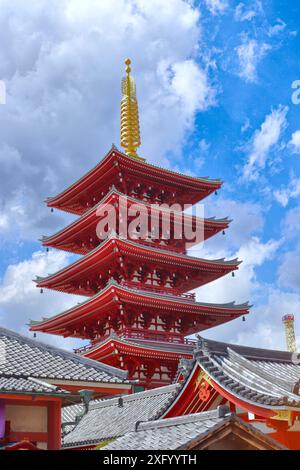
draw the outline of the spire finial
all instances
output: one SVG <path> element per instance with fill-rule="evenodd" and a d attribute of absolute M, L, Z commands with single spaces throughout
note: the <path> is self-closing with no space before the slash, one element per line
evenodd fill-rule
<path fill-rule="evenodd" d="M 121 113 L 121 145 L 125 150 L 126 154 L 134 158 L 140 159 L 136 151 L 141 144 L 140 139 L 138 104 L 136 96 L 136 88 L 134 79 L 130 76 L 131 68 L 131 61 L 128 57 L 125 61 L 126 69 L 126 76 L 122 80 L 122 90 Z"/>

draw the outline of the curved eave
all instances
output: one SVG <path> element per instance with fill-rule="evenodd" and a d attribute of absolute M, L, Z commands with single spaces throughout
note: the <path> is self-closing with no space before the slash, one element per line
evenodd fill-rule
<path fill-rule="evenodd" d="M 295 412 L 300 413 L 300 400 L 298 405 L 294 406 L 284 405 L 274 405 L 262 404 L 258 402 L 251 400 L 241 396 L 240 397 L 238 393 L 234 394 L 232 390 L 228 389 L 222 385 L 218 384 L 215 378 L 212 377 L 211 379 L 214 384 L 214 386 L 221 395 L 228 399 L 232 402 L 250 412 L 257 414 L 261 416 L 275 419 L 276 416 L 279 411 L 291 411 Z"/>
<path fill-rule="evenodd" d="M 260 403 L 254 400 L 248 399 L 243 396 L 220 383 L 214 375 L 207 373 L 213 384 L 215 389 L 223 396 L 238 406 L 243 408 L 248 411 L 261 416 L 270 418 L 275 417 L 278 411 L 289 411 L 300 412 L 300 399 L 298 404 L 294 406 L 288 405 L 276 404 L 278 405 L 271 405 L 264 403 Z M 203 365 L 200 366 L 204 371 Z"/>
<path fill-rule="evenodd" d="M 93 184 L 108 170 L 107 166 L 111 165 L 111 169 L 113 169 L 113 165 L 117 163 L 135 173 L 145 176 L 149 179 L 149 175 L 159 181 L 165 182 L 169 181 L 175 185 L 177 184 L 184 185 L 189 189 L 196 191 L 201 191 L 209 190 L 203 195 L 203 199 L 212 192 L 219 189 L 223 184 L 221 180 L 195 177 L 189 176 L 147 163 L 145 161 L 134 159 L 121 152 L 114 146 L 113 146 L 102 160 L 86 174 L 56 196 L 47 198 L 46 201 L 48 207 L 56 207 L 68 211 L 68 200 L 71 206 L 71 201 L 75 199 L 78 194 L 87 189 Z"/>
<path fill-rule="evenodd" d="M 102 200 L 75 221 L 53 235 L 41 239 L 43 246 L 54 246 L 59 243 L 70 240 L 74 235 L 79 236 L 80 231 L 88 229 L 90 225 L 98 223 L 99 221 L 96 214 L 98 207 L 116 202 L 115 199 L 120 197 L 124 198 L 124 195 L 113 188 Z M 197 217 L 184 214 L 185 222 L 191 225 L 196 223 L 200 225 L 204 223 L 204 231 L 210 231 L 217 233 L 228 228 L 231 220 L 227 218 L 220 219 L 212 218 L 201 219 Z M 167 219 L 169 218 L 178 217 L 178 221 L 182 221 L 182 213 L 168 210 L 166 209 L 157 209 L 157 212 L 165 214 Z M 132 204 L 140 204 L 151 211 L 151 204 L 129 197 L 125 196 L 127 200 Z M 212 234 L 208 236 L 212 236 L 215 233 Z"/>
<path fill-rule="evenodd" d="M 98 343 L 82 354 L 83 356 L 93 358 L 95 357 L 100 358 L 105 355 L 105 352 L 110 350 L 111 352 L 116 351 L 119 353 L 124 354 L 133 353 L 134 355 L 141 356 L 168 358 L 175 360 L 182 357 L 187 358 L 193 358 L 193 346 L 181 344 L 177 345 L 175 343 L 165 343 L 163 349 L 159 343 L 151 345 L 139 344 L 133 341 L 123 339 L 118 337 L 114 338 L 111 336 L 103 341 Z M 180 349 L 176 350 L 176 346 L 179 346 Z"/>
<path fill-rule="evenodd" d="M 247 346 L 243 346 L 238 344 L 234 344 L 205 338 L 201 337 L 200 339 L 204 342 L 209 351 L 210 355 L 214 354 L 221 355 L 226 355 L 229 348 L 248 359 L 255 360 L 277 362 L 284 363 L 293 364 L 293 353 L 287 351 L 267 349 Z"/>
<path fill-rule="evenodd" d="M 106 310 L 123 302 L 141 306 L 147 306 L 157 310 L 168 311 L 175 311 L 176 313 L 191 314 L 208 317 L 213 317 L 225 322 L 249 313 L 250 307 L 248 303 L 237 305 L 234 302 L 225 304 L 215 304 L 194 302 L 183 300 L 179 298 L 170 297 L 157 294 L 134 290 L 124 287 L 119 286 L 112 281 L 106 288 L 94 296 L 72 308 L 49 319 L 47 318 L 40 322 L 31 322 L 30 327 L 30 331 L 42 331 L 46 332 L 55 329 L 56 334 L 60 334 L 66 327 L 76 323 L 79 317 L 82 324 L 85 318 L 100 318 L 101 314 L 100 309 L 101 308 Z"/>
<path fill-rule="evenodd" d="M 108 338 L 105 342 L 100 343 L 83 354 L 84 357 L 88 357 L 92 359 L 100 361 L 111 354 L 118 355 L 129 354 L 138 357 L 156 358 L 160 359 L 177 361 L 181 358 L 192 358 L 193 354 L 192 346 L 187 352 L 182 351 L 170 350 L 171 351 L 159 349 L 159 345 L 155 348 L 147 347 L 119 339 Z"/>
<path fill-rule="evenodd" d="M 179 393 L 162 416 L 164 418 L 168 418 L 174 416 L 176 416 L 179 411 L 182 413 L 191 399 L 195 392 L 197 381 L 199 377 L 199 372 L 204 371 L 213 387 L 220 395 L 230 402 L 247 411 L 262 417 L 269 418 L 275 417 L 278 411 L 289 411 L 300 412 L 300 402 L 298 406 L 280 405 L 271 405 L 259 403 L 253 400 L 246 399 L 238 393 L 234 393 L 233 391 L 222 384 L 220 384 L 216 377 L 205 369 L 202 364 L 197 363 L 196 361 L 190 372 L 188 377 Z"/>
<path fill-rule="evenodd" d="M 165 267 L 167 266 L 171 269 L 176 266 L 181 268 L 190 269 L 212 273 L 216 273 L 217 278 L 238 269 L 238 265 L 242 262 L 236 259 L 225 261 L 224 259 L 208 260 L 170 252 L 163 249 L 157 249 L 145 246 L 129 240 L 123 240 L 114 237 L 104 241 L 92 251 L 70 265 L 47 277 L 38 277 L 35 281 L 38 287 L 55 288 L 59 289 L 59 285 L 69 281 L 73 277 L 83 274 L 82 278 L 88 278 L 88 274 L 91 270 L 95 269 L 95 265 L 106 265 L 108 261 L 113 257 L 117 258 L 123 256 L 125 261 L 130 258 L 138 259 L 141 262 L 145 261 L 154 262 Z"/>

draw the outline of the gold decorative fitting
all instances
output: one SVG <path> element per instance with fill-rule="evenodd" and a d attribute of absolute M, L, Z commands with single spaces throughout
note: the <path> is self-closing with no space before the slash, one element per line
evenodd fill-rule
<path fill-rule="evenodd" d="M 145 160 L 137 155 L 137 148 L 141 146 L 140 134 L 139 121 L 138 104 L 136 96 L 136 86 L 133 78 L 130 74 L 131 70 L 130 66 L 131 62 L 130 58 L 125 60 L 126 70 L 126 76 L 122 80 L 122 89 L 121 112 L 121 146 L 125 149 L 125 153 L 129 156 L 141 160 Z"/>

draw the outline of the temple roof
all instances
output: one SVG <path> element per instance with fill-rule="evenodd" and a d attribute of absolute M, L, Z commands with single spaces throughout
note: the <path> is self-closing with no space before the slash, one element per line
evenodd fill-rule
<path fill-rule="evenodd" d="M 90 322 L 92 318 L 100 320 L 102 310 L 107 317 L 110 309 L 115 308 L 119 308 L 120 302 L 142 306 L 148 306 L 153 309 L 186 314 L 194 314 L 199 315 L 199 319 L 205 318 L 214 320 L 215 324 L 220 324 L 242 315 L 249 313 L 250 304 L 246 303 L 237 305 L 233 302 L 222 304 L 201 303 L 189 300 L 176 296 L 133 289 L 119 285 L 114 281 L 110 281 L 104 289 L 86 301 L 79 304 L 61 313 L 50 318 L 45 318 L 41 321 L 31 321 L 31 331 L 42 331 L 57 334 L 67 334 L 69 328 L 73 328 L 77 324 L 85 325 L 85 319 L 87 316 Z M 202 329 L 209 327 L 203 325 Z M 201 331 L 200 325 L 198 330 Z"/>
<path fill-rule="evenodd" d="M 258 449 L 267 449 L 271 450 L 280 449 L 282 450 L 286 448 L 254 427 L 246 423 L 232 413 L 225 406 L 221 406 L 213 411 L 204 412 L 160 420 L 137 423 L 136 429 L 113 441 L 101 449 L 106 451 L 117 450 L 172 450 L 205 449 L 212 443 L 222 440 L 223 436 L 231 433 L 237 438 L 240 436 L 246 440 L 251 442 L 252 446 Z"/>
<path fill-rule="evenodd" d="M 83 417 L 75 428 L 68 434 L 64 438 L 63 447 L 74 447 L 82 445 L 95 444 L 103 440 L 113 439 L 133 430 L 137 421 L 143 421 L 157 419 L 165 410 L 177 394 L 181 387 L 180 383 L 167 386 L 122 397 L 121 399 L 117 398 L 91 402 L 88 413 Z M 75 418 L 83 409 L 81 405 L 76 405 L 63 408 L 63 421 L 65 428 L 67 423 L 75 421 Z"/>
<path fill-rule="evenodd" d="M 225 259 L 209 260 L 198 258 L 161 249 L 159 250 L 152 247 L 145 246 L 138 243 L 113 236 L 103 242 L 93 250 L 83 257 L 52 275 L 43 278 L 38 276 L 36 280 L 38 287 L 45 287 L 71 293 L 78 293 L 84 295 L 92 295 L 92 291 L 77 292 L 72 285 L 72 282 L 80 282 L 81 279 L 91 280 L 96 272 L 97 276 L 107 274 L 107 269 L 112 267 L 113 262 L 120 264 L 120 256 L 125 264 L 132 260 L 136 260 L 139 264 L 150 263 L 155 263 L 155 268 L 191 270 L 193 274 L 197 271 L 197 277 L 183 281 L 183 285 L 181 289 L 191 290 L 237 269 L 240 263 L 237 259 L 225 261 Z"/>
<path fill-rule="evenodd" d="M 204 338 L 200 337 L 198 345 L 199 351 L 204 350 L 219 357 L 224 357 L 228 356 L 228 347 L 234 351 L 247 359 L 251 360 L 255 360 L 270 361 L 270 363 L 282 363 L 293 364 L 292 357 L 293 353 L 286 351 L 259 348 L 228 343 Z M 300 365 L 299 368 L 300 371 Z"/>
<path fill-rule="evenodd" d="M 0 393 L 7 393 L 9 390 L 21 393 L 26 392 L 44 392 L 49 393 L 53 383 L 65 385 L 80 382 L 84 388 L 84 383 L 91 385 L 91 383 L 98 384 L 113 384 L 122 388 L 122 384 L 129 386 L 129 382 L 126 380 L 127 372 L 72 353 L 37 341 L 3 328 L 0 328 L 0 347 L 5 355 L 5 361 L 0 362 Z M 59 388 L 53 387 L 51 394 L 61 393 Z"/>
<path fill-rule="evenodd" d="M 15 394 L 17 393 L 35 395 L 35 394 L 42 395 L 60 396 L 64 395 L 69 396 L 70 392 L 54 385 L 48 383 L 44 381 L 39 380 L 29 377 L 20 377 L 17 375 L 12 375 L 8 376 L 0 375 L 0 394 L 8 393 L 9 394 Z"/>
<path fill-rule="evenodd" d="M 86 444 L 93 444 L 123 436 L 105 446 L 105 450 L 122 449 L 174 449 L 192 446 L 194 439 L 198 439 L 203 431 L 203 437 L 217 430 L 214 426 L 226 420 L 232 424 L 233 421 L 251 432 L 261 434 L 258 430 L 231 414 L 220 415 L 220 409 L 211 411 L 170 418 L 181 400 L 187 400 L 186 392 L 194 375 L 199 376 L 199 367 L 206 372 L 212 383 L 218 385 L 220 393 L 229 391 L 229 395 L 223 394 L 226 398 L 233 396 L 241 401 L 239 405 L 247 411 L 247 403 L 260 408 L 263 417 L 263 409 L 272 410 L 271 417 L 281 410 L 299 410 L 300 397 L 292 391 L 300 376 L 300 366 L 293 363 L 291 353 L 234 345 L 200 338 L 194 360 L 186 362 L 189 369 L 185 374 L 185 379 L 177 384 L 127 396 L 122 407 L 117 399 L 94 402 L 87 414 L 72 432 L 65 437 L 65 446 L 74 447 Z M 69 422 L 74 421 L 74 415 L 80 412 L 81 407 L 66 407 L 64 421 Z M 148 417 L 143 416 L 145 407 L 145 413 L 152 410 Z M 158 398 L 160 391 L 162 395 L 160 401 Z M 197 393 L 192 386 L 193 393 Z M 263 435 L 268 442 L 268 437 Z"/>
<path fill-rule="evenodd" d="M 291 406 L 300 408 L 300 398 L 299 394 L 293 393 L 294 386 L 300 379 L 300 365 L 292 362 L 290 353 L 253 348 L 225 345 L 220 343 L 204 340 L 196 354 L 197 360 L 203 369 L 219 384 L 227 391 L 247 401 L 262 405 L 274 407 Z"/>
<path fill-rule="evenodd" d="M 97 212 L 101 206 L 101 213 L 104 214 L 105 205 L 110 206 L 114 205 L 118 199 L 118 208 L 121 201 L 126 199 L 128 206 L 137 204 L 147 209 L 149 214 L 165 214 L 166 218 L 172 220 L 176 223 L 182 225 L 184 216 L 184 223 L 193 227 L 196 223 L 204 229 L 204 240 L 227 228 L 231 221 L 227 218 L 220 219 L 212 218 L 203 219 L 187 214 L 153 206 L 149 203 L 126 196 L 113 187 L 109 193 L 105 195 L 103 199 L 86 212 L 80 217 L 56 233 L 52 235 L 41 239 L 43 246 L 52 246 L 64 250 L 82 254 L 88 253 L 94 247 L 77 245 L 78 240 L 84 241 L 84 234 L 88 239 L 91 237 L 95 239 L 98 245 L 100 241 L 97 237 L 96 228 L 101 219 Z M 192 241 L 187 241 L 192 245 Z M 156 243 L 154 246 L 158 246 Z"/>
<path fill-rule="evenodd" d="M 114 145 L 102 160 L 98 164 L 82 177 L 56 196 L 47 199 L 47 205 L 50 207 L 55 207 L 72 213 L 81 214 L 86 211 L 86 206 L 82 205 L 82 200 L 88 195 L 97 195 L 97 200 L 102 199 L 99 196 L 99 188 L 103 188 L 107 184 L 113 184 L 121 172 L 139 181 L 144 181 L 150 184 L 160 184 L 164 187 L 167 185 L 174 190 L 180 189 L 182 195 L 178 197 L 178 202 L 183 199 L 185 203 L 189 202 L 193 204 L 208 196 L 208 195 L 221 187 L 222 183 L 220 180 L 213 180 L 185 175 L 132 158 L 121 152 Z"/>
<path fill-rule="evenodd" d="M 197 370 L 197 364 L 203 370 L 218 388 L 221 394 L 232 400 L 237 399 L 242 407 L 254 406 L 266 409 L 281 410 L 300 409 L 300 397 L 297 385 L 300 379 L 300 365 L 292 362 L 292 353 L 281 351 L 261 349 L 229 344 L 200 338 L 198 347 L 194 351 L 195 360 L 190 362 L 185 366 L 184 375 L 187 379 L 186 384 L 190 381 Z"/>
<path fill-rule="evenodd" d="M 164 342 L 147 340 L 124 338 L 119 337 L 115 334 L 112 334 L 103 341 L 101 341 L 77 351 L 81 353 L 86 357 L 100 358 L 102 353 L 106 354 L 106 351 L 111 348 L 115 351 L 117 350 L 122 354 L 129 352 L 134 357 L 134 350 L 139 355 L 143 354 L 149 357 L 172 358 L 178 362 L 178 357 L 184 357 L 191 358 L 193 355 L 193 351 L 197 343 L 192 341 L 181 343 Z"/>

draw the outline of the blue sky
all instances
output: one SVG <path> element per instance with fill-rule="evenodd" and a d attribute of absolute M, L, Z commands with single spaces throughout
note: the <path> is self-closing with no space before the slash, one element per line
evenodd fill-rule
<path fill-rule="evenodd" d="M 71 256 L 51 250 L 48 254 L 38 245 L 40 236 L 55 232 L 73 218 L 55 211 L 53 215 L 43 204 L 45 197 L 55 194 L 74 181 L 101 159 L 113 142 L 119 146 L 119 118 L 120 80 L 124 71 L 123 60 L 129 55 L 132 59 L 140 107 L 142 142 L 141 154 L 150 161 L 183 172 L 223 179 L 223 189 L 205 201 L 205 215 L 228 216 L 234 220 L 225 236 L 219 235 L 208 242 L 196 254 L 210 258 L 239 256 L 244 261 L 236 278 L 228 277 L 197 290 L 197 299 L 215 302 L 249 300 L 254 307 L 246 322 L 237 321 L 203 334 L 223 340 L 277 348 L 285 347 L 281 318 L 284 313 L 295 313 L 296 331 L 300 339 L 300 273 L 298 267 L 300 256 L 299 230 L 300 226 L 300 105 L 292 102 L 292 83 L 300 79 L 300 6 L 296 2 L 273 0 L 259 1 L 207 0 L 199 1 L 167 0 L 105 0 L 101 1 L 53 0 L 51 11 L 46 0 L 35 0 L 28 6 L 19 0 L 0 0 L 0 79 L 5 81 L 7 89 L 6 105 L 0 105 L 0 164 L 0 321 L 2 325 L 27 333 L 27 320 L 58 313 L 79 299 L 48 292 L 41 296 L 32 283 L 33 277 L 56 271 L 71 261 Z M 40 335 L 45 339 L 70 348 L 74 342 Z"/>

